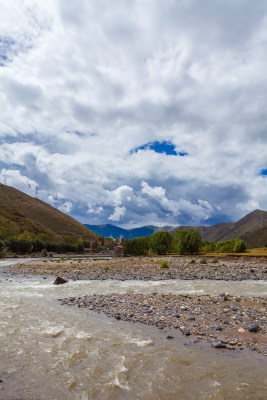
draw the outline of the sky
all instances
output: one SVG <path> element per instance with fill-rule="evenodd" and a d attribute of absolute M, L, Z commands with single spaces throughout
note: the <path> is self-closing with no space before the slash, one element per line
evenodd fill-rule
<path fill-rule="evenodd" d="M 14 187 L 49 203 L 83 223 L 92 224 L 110 223 L 127 228 L 146 225 L 208 225 L 218 222 L 235 221 L 257 208 L 267 211 L 267 0 L 113 0 L 45 0 L 0 0 L 0 182 Z"/>

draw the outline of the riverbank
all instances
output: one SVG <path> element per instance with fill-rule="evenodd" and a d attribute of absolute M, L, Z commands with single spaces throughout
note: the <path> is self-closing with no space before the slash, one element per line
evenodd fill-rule
<path fill-rule="evenodd" d="M 209 341 L 214 348 L 224 348 L 234 350 L 243 350 L 244 348 L 261 353 L 267 356 L 267 329 L 266 308 L 267 300 L 263 298 L 254 298 L 234 297 L 228 294 L 223 294 L 219 296 L 196 296 L 182 295 L 142 294 L 129 293 L 125 294 L 97 295 L 90 296 L 74 297 L 59 299 L 62 305 L 82 307 L 99 313 L 103 313 L 118 320 L 137 322 L 162 329 L 168 328 L 172 330 L 167 338 L 172 339 L 176 329 L 186 336 L 192 336 L 192 341 Z"/>
<path fill-rule="evenodd" d="M 267 280 L 267 262 L 266 258 L 255 258 L 243 256 L 237 258 L 227 257 L 218 258 L 218 259 L 197 256 L 171 257 L 165 257 L 138 257 L 103 259 L 92 259 L 88 260 L 78 259 L 53 259 L 33 260 L 26 263 L 19 263 L 8 268 L 13 273 L 47 274 L 60 275 L 69 280 L 104 280 L 108 279 L 121 280 L 166 280 L 175 279 L 188 280 L 201 279 L 224 280 L 238 281 L 245 280 Z"/>

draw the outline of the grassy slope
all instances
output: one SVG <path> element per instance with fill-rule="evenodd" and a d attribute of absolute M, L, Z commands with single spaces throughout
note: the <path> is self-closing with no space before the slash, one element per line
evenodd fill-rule
<path fill-rule="evenodd" d="M 83 225 L 71 217 L 42 201 L 31 197 L 16 189 L 5 185 L 0 184 L 0 223 L 6 225 L 9 220 L 11 225 L 17 229 L 21 229 L 36 233 L 48 233 L 55 239 L 59 240 L 69 236 L 77 239 L 80 238 L 88 240 L 96 240 L 98 236 L 88 229 Z"/>

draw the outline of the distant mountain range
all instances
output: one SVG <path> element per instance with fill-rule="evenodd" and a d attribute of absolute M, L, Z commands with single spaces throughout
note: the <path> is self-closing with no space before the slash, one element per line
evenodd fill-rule
<path fill-rule="evenodd" d="M 118 238 L 122 236 L 127 239 L 132 238 L 136 238 L 142 236 L 149 236 L 155 232 L 162 231 L 167 231 L 173 234 L 177 230 L 186 230 L 195 229 L 199 231 L 203 240 L 208 240 L 216 242 L 222 240 L 237 238 L 243 239 L 248 247 L 262 247 L 267 246 L 267 211 L 255 210 L 244 217 L 237 222 L 227 223 L 218 223 L 211 226 L 182 226 L 174 227 L 168 226 L 162 227 L 150 226 L 146 226 L 130 229 L 124 229 L 114 225 L 109 224 L 101 225 L 84 225 L 97 234 L 106 237 Z"/>
<path fill-rule="evenodd" d="M 167 231 L 173 234 L 176 230 L 187 229 L 185 230 L 197 229 L 200 233 L 203 240 L 217 241 L 235 238 L 242 238 L 249 247 L 262 247 L 267 246 L 267 211 L 256 210 L 247 215 L 235 223 L 220 223 L 210 226 L 180 226 L 176 227 L 168 226 L 160 227 L 149 225 L 131 229 L 124 229 L 114 225 L 109 224 L 101 225 L 92 225 L 86 224 L 85 226 L 66 214 L 40 200 L 27 195 L 16 189 L 6 185 L 0 184 L 0 225 L 6 225 L 8 224 L 18 230 L 25 230 L 36 233 L 47 233 L 56 240 L 61 240 L 67 237 L 80 238 L 85 239 L 90 241 L 99 239 L 97 235 L 102 235 L 106 237 L 120 238 L 121 235 L 125 238 L 134 238 L 142 236 L 149 236 L 155 232 L 162 231 Z"/>
<path fill-rule="evenodd" d="M 93 225 L 85 224 L 87 228 L 99 235 L 103 235 L 105 237 L 113 237 L 114 239 L 122 237 L 126 239 L 137 238 L 143 236 L 151 236 L 154 232 L 163 231 L 169 231 L 175 227 L 171 226 L 158 227 L 151 225 L 140 227 L 129 229 L 124 229 L 114 225 L 110 224 L 97 225 Z"/>
<path fill-rule="evenodd" d="M 90 241 L 99 239 L 97 235 L 88 229 L 82 224 L 64 213 L 44 202 L 38 199 L 32 197 L 12 187 L 6 185 L 0 184 L 0 225 L 6 226 L 8 225 L 12 227 L 16 230 L 28 231 L 36 234 L 43 233 L 47 233 L 55 240 L 59 241 L 67 237 L 71 237 L 75 239 L 81 238 Z"/>

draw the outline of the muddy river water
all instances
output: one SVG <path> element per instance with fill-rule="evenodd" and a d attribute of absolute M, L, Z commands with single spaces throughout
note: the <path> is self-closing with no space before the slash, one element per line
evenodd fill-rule
<path fill-rule="evenodd" d="M 0 400 L 69 400 L 112 399 L 177 400 L 236 399 L 240 400 L 267 399 L 267 357 L 248 350 L 234 351 L 214 349 L 207 343 L 193 343 L 176 331 L 173 340 L 166 340 L 167 331 L 161 331 L 156 328 L 114 320 L 87 310 L 59 305 L 58 298 L 98 293 L 121 293 L 132 291 L 140 293 L 157 292 L 166 293 L 217 294 L 227 291 L 234 295 L 255 296 L 267 296 L 267 282 L 259 281 L 226 282 L 218 281 L 162 281 L 158 282 L 136 281 L 76 281 L 60 286 L 53 285 L 54 277 L 16 275 L 12 276 L 4 272 L 6 261 L 0 261 L 0 381 Z"/>

